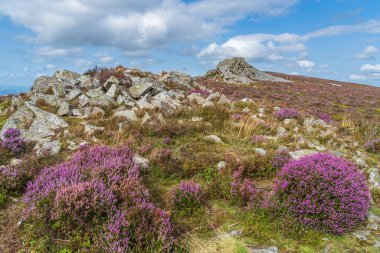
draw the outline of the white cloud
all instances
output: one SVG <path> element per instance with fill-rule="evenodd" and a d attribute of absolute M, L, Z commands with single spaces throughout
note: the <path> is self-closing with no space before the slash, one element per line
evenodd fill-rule
<path fill-rule="evenodd" d="M 299 60 L 301 61 L 297 61 L 297 63 L 300 67 L 305 68 L 311 68 L 315 67 L 315 63 L 309 60 Z"/>
<path fill-rule="evenodd" d="M 254 61 L 274 61 L 284 59 L 284 55 L 290 53 L 302 54 L 306 51 L 306 47 L 301 43 L 298 42 L 298 35 L 285 33 L 280 35 L 268 34 L 256 34 L 236 36 L 231 38 L 224 43 L 220 45 L 213 43 L 199 52 L 198 57 L 201 58 L 205 57 L 217 59 L 239 56 L 247 58 Z"/>
<path fill-rule="evenodd" d="M 378 49 L 374 46 L 367 46 L 360 54 L 356 55 L 356 59 L 364 60 L 373 59 L 376 54 L 378 53 Z"/>
<path fill-rule="evenodd" d="M 332 36 L 344 34 L 355 33 L 366 33 L 379 34 L 380 32 L 380 20 L 370 20 L 365 22 L 352 25 L 344 25 L 332 26 L 325 28 L 321 29 L 308 33 L 301 38 L 304 40 L 309 40 L 315 38 L 328 36 Z"/>
<path fill-rule="evenodd" d="M 82 52 L 81 48 L 61 48 L 43 47 L 38 47 L 33 49 L 34 54 L 38 56 L 39 57 L 53 58 L 57 57 L 61 57 L 71 55 L 77 55 L 81 53 Z"/>
<path fill-rule="evenodd" d="M 366 76 L 354 74 L 352 74 L 348 77 L 351 79 L 357 81 L 363 80 L 367 80 L 369 78 Z"/>
<path fill-rule="evenodd" d="M 364 65 L 359 69 L 363 71 L 376 72 L 380 72 L 380 64 L 373 65 L 371 64 L 366 64 Z"/>
<path fill-rule="evenodd" d="M 178 0 L 148 0 L 144 1 L 136 0 L 62 0 L 58 1 L 44 0 L 15 0 L 11 1 L 1 1 L 0 6 L 0 14 L 9 16 L 15 23 L 23 25 L 37 34 L 37 41 L 42 44 L 71 46 L 89 45 L 115 47 L 126 51 L 147 50 L 167 44 L 174 41 L 185 41 L 208 38 L 212 38 L 224 31 L 227 27 L 248 16 L 256 16 L 260 15 L 271 16 L 281 15 L 287 12 L 289 8 L 295 5 L 300 0 L 244 0 L 236 1 L 202 0 L 189 3 Z"/>

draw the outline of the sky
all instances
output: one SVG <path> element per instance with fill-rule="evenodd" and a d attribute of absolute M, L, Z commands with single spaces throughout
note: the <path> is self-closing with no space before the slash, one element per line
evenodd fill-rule
<path fill-rule="evenodd" d="M 52 75 L 57 69 L 67 69 L 81 73 L 96 66 L 105 67 L 113 67 L 120 65 L 139 68 L 157 73 L 163 71 L 176 70 L 185 72 L 195 76 L 204 74 L 208 69 L 213 69 L 220 60 L 236 56 L 245 57 L 250 64 L 262 70 L 326 78 L 380 86 L 380 0 L 185 0 L 0 0 L 0 93 L 6 93 L 29 90 L 35 78 L 42 75 Z"/>

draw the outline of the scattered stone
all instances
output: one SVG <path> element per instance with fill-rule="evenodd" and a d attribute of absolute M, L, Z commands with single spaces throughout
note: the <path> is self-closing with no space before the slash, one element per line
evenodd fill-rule
<path fill-rule="evenodd" d="M 133 158 L 134 162 L 141 168 L 139 169 L 146 170 L 148 169 L 150 165 L 150 161 L 146 158 L 143 157 L 138 154 L 135 154 Z"/>
<path fill-rule="evenodd" d="M 164 82 L 172 83 L 183 86 L 187 88 L 192 88 L 193 83 L 193 79 L 190 75 L 183 73 L 174 71 L 170 71 L 172 72 L 167 73 L 159 79 L 159 81 Z"/>
<path fill-rule="evenodd" d="M 278 253 L 278 248 L 275 246 L 271 246 L 273 247 L 265 248 L 249 248 L 249 253 Z"/>
<path fill-rule="evenodd" d="M 154 109 L 154 106 L 149 102 L 150 98 L 150 96 L 151 95 L 147 94 L 146 95 L 137 101 L 136 103 L 138 107 L 138 108 L 143 109 Z"/>
<path fill-rule="evenodd" d="M 119 86 L 115 85 L 117 84 L 112 84 L 110 88 L 108 90 L 106 94 L 108 96 L 114 99 L 116 99 L 120 93 L 120 89 Z"/>
<path fill-rule="evenodd" d="M 16 166 L 20 165 L 23 161 L 20 159 L 12 158 L 10 161 L 10 166 Z"/>
<path fill-rule="evenodd" d="M 259 155 L 262 156 L 266 156 L 267 152 L 265 149 L 261 148 L 254 148 L 254 152 Z"/>
<path fill-rule="evenodd" d="M 122 111 L 115 113 L 114 117 L 121 117 L 125 118 L 130 121 L 136 121 L 137 119 L 137 118 L 136 114 L 134 110 L 126 110 Z"/>
<path fill-rule="evenodd" d="M 302 149 L 304 150 L 298 150 L 293 152 L 289 152 L 290 156 L 294 159 L 298 159 L 307 155 L 318 153 L 314 150 Z"/>
<path fill-rule="evenodd" d="M 70 101 L 75 99 L 79 97 L 82 93 L 80 89 L 74 89 L 72 90 L 71 90 L 67 96 L 67 99 Z"/>
<path fill-rule="evenodd" d="M 36 149 L 36 155 L 39 157 L 47 155 L 56 155 L 60 152 L 61 148 L 61 143 L 57 140 L 52 141 L 46 140 L 38 142 L 34 148 L 35 151 Z"/>
<path fill-rule="evenodd" d="M 78 97 L 78 102 L 80 106 L 81 107 L 85 107 L 89 102 L 89 98 L 85 95 L 83 94 Z"/>
<path fill-rule="evenodd" d="M 201 117 L 192 117 L 191 121 L 194 122 L 199 122 L 203 121 L 203 118 Z"/>
<path fill-rule="evenodd" d="M 214 135 L 210 135 L 204 138 L 207 139 L 205 140 L 211 141 L 215 143 L 222 143 L 222 141 L 218 136 Z"/>
<path fill-rule="evenodd" d="M 206 98 L 205 100 L 199 93 L 193 93 L 189 95 L 188 98 L 190 102 L 194 102 L 200 105 L 204 104 L 206 102 Z"/>
<path fill-rule="evenodd" d="M 89 125 L 86 124 L 84 130 L 85 134 L 89 135 L 93 135 L 94 133 L 104 131 L 104 127 L 100 127 Z"/>
<path fill-rule="evenodd" d="M 222 170 L 226 168 L 227 164 L 225 161 L 220 161 L 219 163 L 218 161 L 217 168 L 218 170 Z"/>
<path fill-rule="evenodd" d="M 286 137 L 287 135 L 287 130 L 283 127 L 278 127 L 277 130 L 277 137 L 282 138 L 282 137 Z"/>
<path fill-rule="evenodd" d="M 57 113 L 58 116 L 71 116 L 72 114 L 73 109 L 74 109 L 72 105 L 71 105 L 67 102 L 62 102 L 60 106 Z"/>
<path fill-rule="evenodd" d="M 129 88 L 129 93 L 133 98 L 137 99 L 146 94 L 153 89 L 153 84 L 151 83 L 146 83 L 140 82 L 142 83 L 138 83 Z"/>
<path fill-rule="evenodd" d="M 112 86 L 117 86 L 121 83 L 120 82 L 116 77 L 112 76 L 104 83 L 103 87 L 108 91 Z"/>
<path fill-rule="evenodd" d="M 363 230 L 359 230 L 361 231 L 356 231 L 352 233 L 352 235 L 359 239 L 361 241 L 366 241 L 368 240 L 368 236 L 370 236 L 371 235 L 369 231 Z"/>
<path fill-rule="evenodd" d="M 225 96 L 225 95 L 221 95 L 217 103 L 220 104 L 228 104 L 232 102 Z"/>

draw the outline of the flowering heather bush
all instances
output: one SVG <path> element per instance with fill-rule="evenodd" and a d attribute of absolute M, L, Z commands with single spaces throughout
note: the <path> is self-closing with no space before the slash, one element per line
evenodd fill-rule
<path fill-rule="evenodd" d="M 278 110 L 276 113 L 276 117 L 280 119 L 280 120 L 287 119 L 293 119 L 298 117 L 298 111 L 296 109 L 292 108 L 285 108 Z"/>
<path fill-rule="evenodd" d="M 24 184 L 26 180 L 26 176 L 25 174 L 20 168 L 16 167 L 3 167 L 5 168 L 0 168 L 0 190 L 6 191 L 10 191 L 19 189 Z"/>
<path fill-rule="evenodd" d="M 246 178 L 243 178 L 244 169 L 245 168 L 241 166 L 238 170 L 234 171 L 233 176 L 233 180 L 231 184 L 231 194 L 235 201 L 238 200 L 237 202 L 241 202 L 243 205 L 252 204 L 255 200 L 257 196 L 257 191 L 255 186 L 254 185 L 253 181 Z"/>
<path fill-rule="evenodd" d="M 22 138 L 20 129 L 15 128 L 9 128 L 4 132 L 3 136 L 4 138 L 2 142 L 2 146 L 14 154 L 19 154 L 23 152 L 26 148 L 26 143 L 24 139 Z"/>
<path fill-rule="evenodd" d="M 164 144 L 170 144 L 172 141 L 172 139 L 168 136 L 166 136 L 163 140 Z"/>
<path fill-rule="evenodd" d="M 364 220 L 370 205 L 370 194 L 366 182 L 365 176 L 359 171 L 355 165 L 348 161 L 330 154 L 318 153 L 289 162 L 278 175 L 275 185 L 275 191 L 284 207 L 303 224 L 309 226 L 339 234 L 346 232 L 351 231 L 357 223 Z"/>
<path fill-rule="evenodd" d="M 375 139 L 377 140 L 372 140 L 367 142 L 364 144 L 364 148 L 369 152 L 376 153 L 380 152 L 380 139 Z"/>
<path fill-rule="evenodd" d="M 204 97 L 208 97 L 211 93 L 209 91 L 200 89 L 193 89 L 192 88 L 191 93 L 197 93 L 203 96 Z"/>
<path fill-rule="evenodd" d="M 27 217 L 33 216 L 32 221 L 41 216 L 52 223 L 59 221 L 62 226 L 56 229 L 69 237 L 74 229 L 90 234 L 95 241 L 99 241 L 100 247 L 109 252 L 123 252 L 127 249 L 132 252 L 146 252 L 170 249 L 172 243 L 170 217 L 163 211 L 151 204 L 149 192 L 140 179 L 138 166 L 133 162 L 133 153 L 128 147 L 114 148 L 103 146 L 82 146 L 71 159 L 54 167 L 44 169 L 33 182 L 28 182 L 25 200 L 28 206 L 27 211 Z M 149 245 L 141 244 L 144 240 L 149 240 Z M 101 232 L 96 229 L 102 227 Z M 38 212 L 40 215 L 32 216 Z"/>
<path fill-rule="evenodd" d="M 176 207 L 185 208 L 196 208 L 201 206 L 203 192 L 202 192 L 200 184 L 196 183 L 192 180 L 188 180 L 190 181 L 181 181 L 179 186 L 174 188 L 172 191 L 171 196 L 172 194 L 172 199 Z"/>
<path fill-rule="evenodd" d="M 231 116 L 233 120 L 241 120 L 243 117 L 243 115 L 239 114 L 234 114 Z"/>
<path fill-rule="evenodd" d="M 317 112 L 316 111 L 315 116 L 324 121 L 328 124 L 330 124 L 332 121 L 331 117 L 327 114 L 323 112 Z"/>
<path fill-rule="evenodd" d="M 286 164 L 292 160 L 292 158 L 287 150 L 280 150 L 276 151 L 272 160 L 271 159 L 271 164 L 273 168 L 278 169 L 282 169 Z"/>
<path fill-rule="evenodd" d="M 251 140 L 252 143 L 254 144 L 258 144 L 264 142 L 265 142 L 266 138 L 264 136 L 258 135 L 254 135 Z"/>
<path fill-rule="evenodd" d="M 139 147 L 137 151 L 138 151 L 139 154 L 145 155 L 147 154 L 152 150 L 153 146 L 151 143 L 147 143 L 149 144 L 146 144 L 142 146 Z"/>

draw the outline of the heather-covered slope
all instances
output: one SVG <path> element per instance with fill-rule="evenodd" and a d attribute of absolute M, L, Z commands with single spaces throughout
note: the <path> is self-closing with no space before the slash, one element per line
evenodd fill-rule
<path fill-rule="evenodd" d="M 373 123 L 379 122 L 380 118 L 380 88 L 371 86 L 349 83 L 317 78 L 282 74 L 269 72 L 269 74 L 283 78 L 290 81 L 289 83 L 280 82 L 258 81 L 249 86 L 222 83 L 210 78 L 201 77 L 197 79 L 198 83 L 208 88 L 217 90 L 234 100 L 239 100 L 247 97 L 281 107 L 291 107 L 296 108 L 301 111 L 310 113 L 314 111 L 321 111 L 330 114 L 332 118 L 339 119 L 343 119 L 345 116 L 354 118 L 360 121 L 369 121 Z"/>
<path fill-rule="evenodd" d="M 82 75 L 68 71 L 58 71 L 51 77 L 41 77 L 36 80 L 30 93 L 17 96 L 3 97 L 1 101 L 0 190 L 0 252 L 223 252 L 378 252 L 380 248 L 380 177 L 379 173 L 380 141 L 378 118 L 379 88 L 318 79 L 270 73 L 282 77 L 292 82 L 270 82 L 256 81 L 244 84 L 227 84 L 221 76 L 193 78 L 183 73 L 171 72 L 159 75 L 119 66 L 112 69 L 95 68 Z"/>

